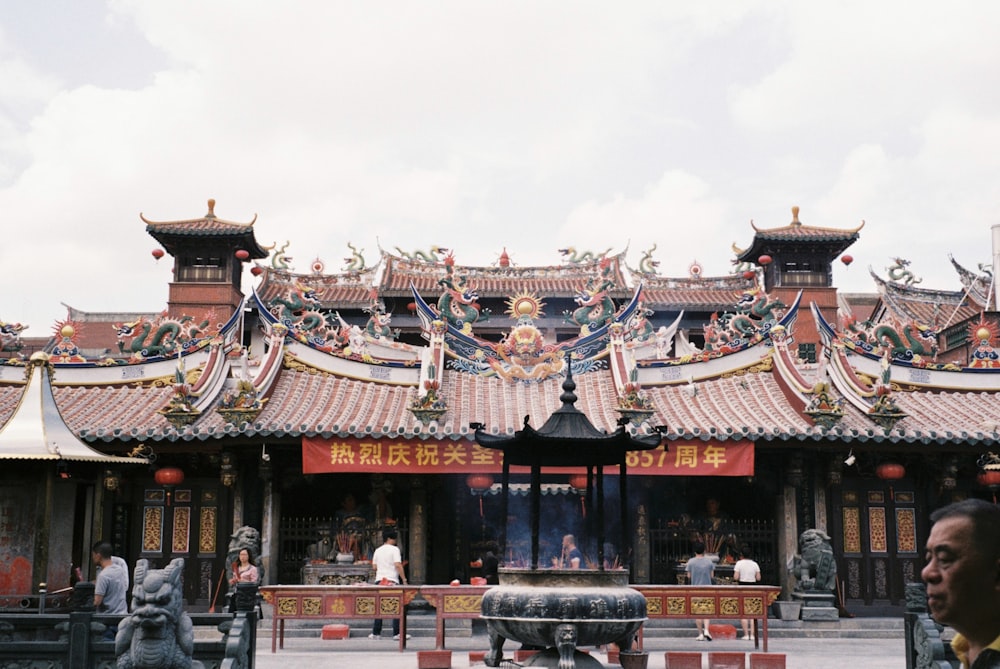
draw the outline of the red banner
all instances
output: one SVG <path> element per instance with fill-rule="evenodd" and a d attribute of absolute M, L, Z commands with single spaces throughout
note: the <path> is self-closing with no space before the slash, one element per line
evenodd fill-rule
<path fill-rule="evenodd" d="M 502 468 L 502 452 L 483 448 L 468 440 L 452 441 L 303 437 L 303 474 L 330 473 L 443 473 L 458 474 L 481 473 L 500 473 Z M 666 451 L 662 446 L 650 451 L 629 452 L 626 463 L 629 473 L 640 475 L 711 476 L 754 476 L 754 444 L 750 440 L 717 442 L 668 442 Z M 583 468 L 546 468 L 546 473 L 579 472 Z M 528 473 L 527 467 L 511 467 L 512 473 Z M 618 468 L 606 468 L 606 473 L 613 474 Z"/>

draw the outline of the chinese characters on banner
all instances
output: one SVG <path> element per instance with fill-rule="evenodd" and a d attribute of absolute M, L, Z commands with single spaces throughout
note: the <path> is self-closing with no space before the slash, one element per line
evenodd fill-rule
<path fill-rule="evenodd" d="M 364 472 L 395 473 L 499 473 L 502 468 L 502 452 L 483 448 L 470 441 L 411 440 L 303 437 L 303 474 Z M 752 476 L 754 472 L 754 444 L 750 440 L 716 442 L 669 442 L 667 451 L 662 447 L 649 451 L 636 451 L 628 454 L 626 463 L 629 473 L 640 475 L 713 476 Z M 527 467 L 511 467 L 513 473 L 528 472 Z M 557 473 L 564 470 L 549 467 L 546 471 Z M 575 472 L 580 468 L 564 468 L 565 472 Z"/>

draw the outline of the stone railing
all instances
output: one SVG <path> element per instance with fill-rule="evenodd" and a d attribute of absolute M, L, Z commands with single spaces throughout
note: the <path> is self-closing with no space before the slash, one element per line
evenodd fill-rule
<path fill-rule="evenodd" d="M 951 648 L 950 640 L 953 635 L 950 629 L 935 622 L 929 615 L 926 602 L 926 586 L 922 583 L 907 583 L 906 588 L 906 610 L 904 614 L 905 645 L 906 651 L 906 669 L 959 669 L 960 664 Z"/>
<path fill-rule="evenodd" d="M 26 669 L 56 666 L 69 667 L 93 667 L 97 669 L 114 669 L 117 665 L 114 640 L 103 639 L 106 628 L 116 628 L 124 616 L 94 613 L 92 603 L 93 583 L 80 583 L 77 588 L 90 586 L 90 605 L 65 613 L 0 613 L 0 666 L 18 666 Z M 246 609 L 230 613 L 208 614 L 189 614 L 195 629 L 193 658 L 202 662 L 206 669 L 253 669 L 256 643 L 255 598 Z"/>

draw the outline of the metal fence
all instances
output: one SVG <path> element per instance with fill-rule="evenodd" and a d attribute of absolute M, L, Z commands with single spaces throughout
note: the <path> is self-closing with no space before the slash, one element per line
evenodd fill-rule
<path fill-rule="evenodd" d="M 777 584 L 779 572 L 776 526 L 774 520 L 728 520 L 718 532 L 706 533 L 679 520 L 660 520 L 650 530 L 651 576 L 653 584 L 673 584 L 678 582 L 677 575 L 681 564 L 693 555 L 692 547 L 695 540 L 708 538 L 720 544 L 719 554 L 724 562 L 729 555 L 734 560 L 738 559 L 740 547 L 745 545 L 750 548 L 754 560 L 760 565 L 763 584 Z M 716 574 L 724 573 L 720 568 Z"/>

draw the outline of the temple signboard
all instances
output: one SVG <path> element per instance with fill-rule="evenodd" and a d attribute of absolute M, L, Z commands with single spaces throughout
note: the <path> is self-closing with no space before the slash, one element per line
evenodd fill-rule
<path fill-rule="evenodd" d="M 481 447 L 473 442 L 406 439 L 375 439 L 302 437 L 303 474 L 333 473 L 407 473 L 411 474 L 468 473 L 500 473 L 502 468 L 502 452 Z M 640 475 L 707 476 L 754 476 L 754 443 L 748 440 L 669 442 L 669 451 L 662 448 L 628 453 L 627 464 L 628 473 Z M 528 473 L 528 467 L 511 467 L 512 473 Z M 580 468 L 565 468 L 566 473 L 578 472 Z M 556 468 L 548 470 L 558 473 L 564 470 Z"/>

